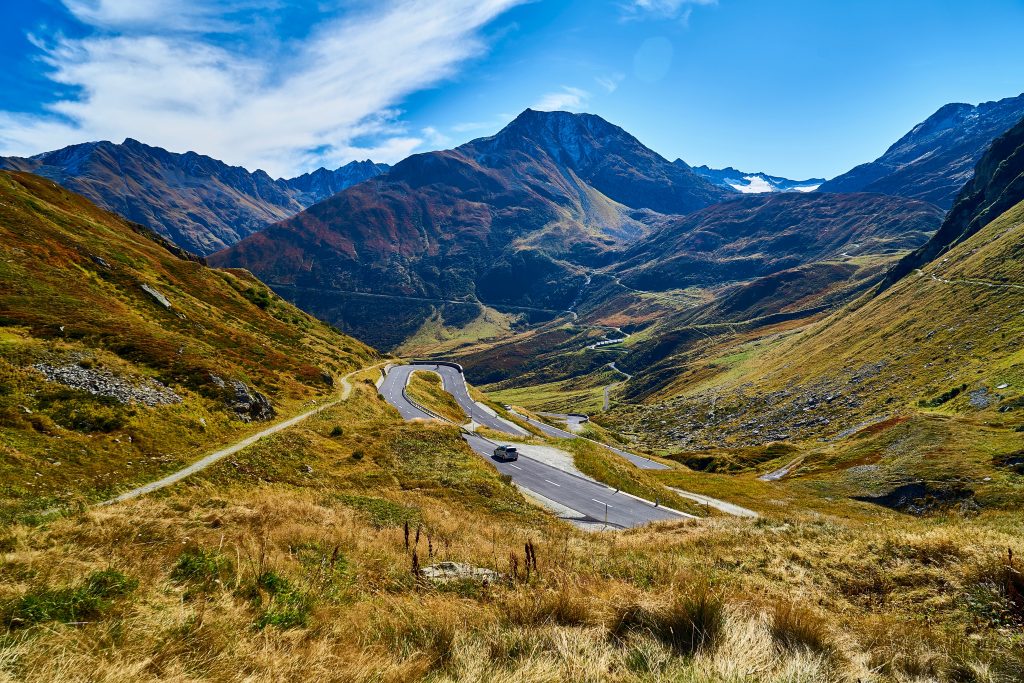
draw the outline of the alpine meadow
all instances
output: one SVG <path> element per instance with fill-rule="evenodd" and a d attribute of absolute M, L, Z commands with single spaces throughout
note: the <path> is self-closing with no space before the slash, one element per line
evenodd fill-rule
<path fill-rule="evenodd" d="M 0 625 L 0 681 L 20 682 L 711 683 L 1015 683 L 1024 680 L 1024 58 L 1017 47 L 1024 10 L 1017 2 L 670 0 L 326 0 L 49 0 L 0 8 Z"/>

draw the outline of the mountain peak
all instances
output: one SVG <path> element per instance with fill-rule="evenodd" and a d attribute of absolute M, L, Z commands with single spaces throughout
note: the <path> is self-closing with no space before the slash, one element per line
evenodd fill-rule
<path fill-rule="evenodd" d="M 823 184 L 820 190 L 835 192 L 878 192 L 922 199 L 932 202 L 943 208 L 950 208 L 959 190 L 972 176 L 975 165 L 994 139 L 1009 129 L 1024 116 L 1024 94 L 1017 96 L 979 104 L 951 103 L 941 107 L 888 148 L 884 154 L 874 161 L 863 164 Z"/>
<path fill-rule="evenodd" d="M 574 167 L 584 164 L 597 163 L 601 154 L 605 154 L 611 149 L 631 150 L 633 154 L 652 155 L 666 161 L 623 129 L 594 114 L 576 113 L 565 111 L 541 111 L 528 108 L 495 135 L 470 142 L 459 150 L 470 149 L 476 152 L 475 156 L 519 150 L 532 155 L 542 150 L 557 162 Z"/>

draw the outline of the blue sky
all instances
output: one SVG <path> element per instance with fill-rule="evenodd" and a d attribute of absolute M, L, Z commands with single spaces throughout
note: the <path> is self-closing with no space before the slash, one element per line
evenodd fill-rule
<path fill-rule="evenodd" d="M 705 0 L 7 0 L 0 11 L 0 154 L 30 154 L 86 140 L 135 138 L 176 151 L 195 150 L 233 163 L 286 176 L 363 157 L 392 163 L 411 153 L 452 146 L 496 131 L 525 107 L 594 112 L 621 126 L 667 158 L 793 177 L 832 176 L 878 156 L 888 145 L 943 104 L 955 101 L 978 103 L 1024 92 L 1024 53 L 1019 48 L 1024 11 L 1021 0 L 863 0 L 857 1 Z"/>

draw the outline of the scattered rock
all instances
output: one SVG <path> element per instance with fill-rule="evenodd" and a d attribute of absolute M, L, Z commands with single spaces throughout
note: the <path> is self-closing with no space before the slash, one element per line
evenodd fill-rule
<path fill-rule="evenodd" d="M 969 393 L 969 402 L 972 407 L 979 410 L 987 408 L 991 403 L 992 399 L 989 395 L 987 388 L 983 387 Z"/>
<path fill-rule="evenodd" d="M 231 380 L 231 385 L 234 390 L 235 394 L 231 404 L 232 408 L 244 422 L 256 421 L 265 421 L 274 417 L 276 413 L 268 398 L 260 392 L 252 390 L 244 383 L 238 380 Z"/>
<path fill-rule="evenodd" d="M 1005 468 L 1018 474 L 1024 475 L 1024 450 L 1013 453 L 997 455 L 993 459 L 993 464 L 997 467 Z"/>
<path fill-rule="evenodd" d="M 59 383 L 72 388 L 85 391 L 93 395 L 111 398 L 123 404 L 138 403 L 151 407 L 181 403 L 183 399 L 159 381 L 149 379 L 141 380 L 138 384 L 116 376 L 108 371 L 84 368 L 75 364 L 56 366 L 40 362 L 31 367 L 43 374 L 48 381 Z"/>
<path fill-rule="evenodd" d="M 493 570 L 455 562 L 442 562 L 422 568 L 422 575 L 430 580 L 442 583 L 446 583 L 454 581 L 475 581 L 485 584 L 493 583 L 500 578 L 500 574 Z"/>
<path fill-rule="evenodd" d="M 141 284 L 141 288 L 160 304 L 167 309 L 171 309 L 172 306 L 169 300 L 162 294 L 154 288 L 147 284 Z"/>

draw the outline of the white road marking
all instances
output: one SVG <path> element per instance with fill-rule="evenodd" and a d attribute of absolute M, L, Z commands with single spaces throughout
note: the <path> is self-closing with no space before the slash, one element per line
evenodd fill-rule
<path fill-rule="evenodd" d="M 560 487 L 561 485 L 557 483 L 550 480 L 545 479 L 543 480 L 557 487 Z"/>
<path fill-rule="evenodd" d="M 602 504 L 609 508 L 615 507 L 603 501 L 596 499 L 591 499 L 591 500 L 600 504 Z"/>
<path fill-rule="evenodd" d="M 522 468 L 516 465 L 511 465 L 509 466 L 519 470 L 522 470 Z"/>

